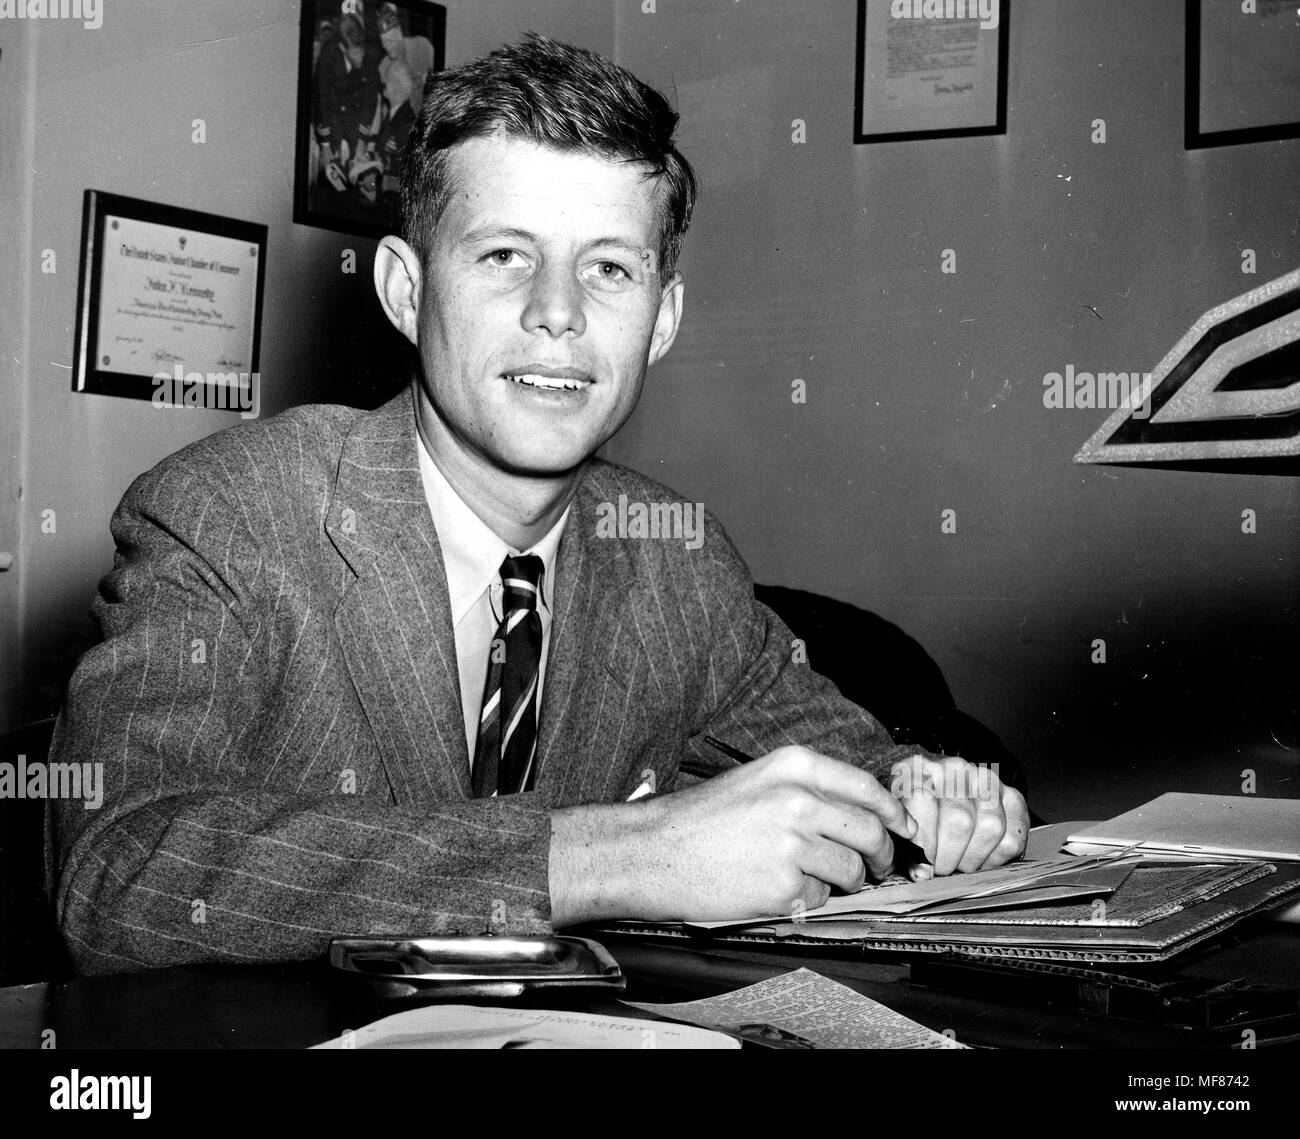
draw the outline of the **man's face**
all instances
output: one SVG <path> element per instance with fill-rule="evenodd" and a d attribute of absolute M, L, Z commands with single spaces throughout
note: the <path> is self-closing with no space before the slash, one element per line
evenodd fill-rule
<path fill-rule="evenodd" d="M 409 71 L 404 65 L 399 63 L 392 66 L 387 79 L 385 94 L 389 99 L 393 114 L 409 100 L 413 89 L 413 84 Z"/>
<path fill-rule="evenodd" d="M 345 55 L 351 67 L 355 68 L 359 68 L 364 61 L 365 50 L 363 45 L 359 45 L 351 46 L 345 45 Z"/>
<path fill-rule="evenodd" d="M 654 185 L 637 166 L 585 155 L 563 153 L 499 134 L 457 144 L 447 162 L 454 193 L 438 224 L 420 288 L 418 339 L 424 374 L 424 388 L 439 444 L 460 450 L 463 456 L 508 473 L 541 476 L 561 474 L 579 466 L 621 427 L 637 403 L 646 370 L 671 344 L 680 310 L 680 281 L 661 286 L 656 263 L 658 232 Z"/>

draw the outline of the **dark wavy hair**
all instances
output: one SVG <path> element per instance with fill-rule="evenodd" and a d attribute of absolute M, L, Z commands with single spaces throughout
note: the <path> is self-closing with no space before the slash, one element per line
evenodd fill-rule
<path fill-rule="evenodd" d="M 486 57 L 454 68 L 429 74 L 421 114 L 408 139 L 401 162 L 402 235 L 425 265 L 435 228 L 452 194 L 447 167 L 447 152 L 460 141 L 501 131 L 560 151 L 579 152 L 646 165 L 655 182 L 659 201 L 659 266 L 663 278 L 673 274 L 696 200 L 697 182 L 692 168 L 672 143 L 678 116 L 661 93 L 600 55 L 530 32 L 521 43 L 501 47 Z"/>

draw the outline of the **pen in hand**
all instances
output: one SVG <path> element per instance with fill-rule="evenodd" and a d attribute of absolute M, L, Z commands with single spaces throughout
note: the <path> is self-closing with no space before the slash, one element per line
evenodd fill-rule
<path fill-rule="evenodd" d="M 890 831 L 896 858 L 896 867 L 900 862 L 910 867 L 932 867 L 921 847 L 906 836 Z M 724 754 L 741 763 L 753 762 L 756 758 L 710 735 L 705 735 L 705 741 Z"/>

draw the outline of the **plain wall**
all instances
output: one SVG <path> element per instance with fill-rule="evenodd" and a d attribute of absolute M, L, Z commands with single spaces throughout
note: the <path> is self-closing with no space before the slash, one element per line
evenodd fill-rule
<path fill-rule="evenodd" d="M 239 421 L 234 412 L 154 408 L 150 402 L 73 393 L 71 381 L 83 190 L 92 188 L 266 224 L 269 229 L 260 366 L 263 416 L 306 401 L 373 406 L 402 384 L 408 357 L 374 297 L 371 275 L 374 241 L 292 223 L 300 6 L 290 0 L 133 0 L 101 5 L 103 27 L 89 31 L 76 21 L 7 20 L 0 24 L 0 249 L 0 448 L 0 550 L 15 554 L 14 567 L 0 574 L 0 729 L 56 712 L 70 668 L 97 635 L 88 611 L 98 582 L 114 562 L 108 519 L 132 479 L 181 446 Z M 535 27 L 606 53 L 612 51 L 614 10 L 603 2 L 456 0 L 448 4 L 448 61 L 472 58 Z M 356 251 L 356 273 L 342 272 L 344 250 Z M 204 119 L 206 142 L 192 142 L 194 119 Z M 55 251 L 55 273 L 41 271 L 45 249 Z M 45 510 L 54 510 L 54 533 L 41 531 Z"/>
<path fill-rule="evenodd" d="M 705 185 L 683 263 L 687 316 L 675 348 L 651 374 L 638 411 L 608 452 L 716 511 L 760 581 L 819 591 L 881 613 L 918 639 L 941 664 L 959 705 L 995 729 L 1028 766 L 1040 811 L 1056 815 L 1075 801 L 1118 810 L 1175 782 L 1187 790 L 1238 792 L 1245 767 L 1257 771 L 1260 794 L 1300 794 L 1296 723 L 1300 498 L 1294 478 L 1073 465 L 1070 458 L 1108 413 L 1043 407 L 1042 376 L 1052 371 L 1150 371 L 1203 311 L 1300 265 L 1300 139 L 1187 153 L 1183 148 L 1184 49 L 1182 0 L 1022 0 L 1010 6 L 1009 123 L 1006 136 L 853 145 L 856 5 L 849 1 L 791 4 L 776 0 L 703 0 L 660 5 L 655 16 L 620 8 L 618 61 L 676 95 L 682 115 L 681 144 Z M 1257 251 L 1258 275 L 1242 275 L 1242 249 Z M 1108 664 L 1091 664 L 1093 639 L 1106 640 Z M 1257 511 L 1258 533 L 1242 534 L 1242 510 Z M 792 404 L 792 380 L 807 382 L 807 404 Z M 956 510 L 957 533 L 941 533 L 942 510 Z M 940 273 L 943 249 L 956 252 L 956 275 Z M 1096 118 L 1106 120 L 1106 144 L 1091 142 Z M 792 143 L 793 120 L 805 121 L 807 143 Z"/>

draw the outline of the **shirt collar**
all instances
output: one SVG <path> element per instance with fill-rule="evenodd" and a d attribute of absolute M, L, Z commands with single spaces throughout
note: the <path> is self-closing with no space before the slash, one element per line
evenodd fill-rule
<path fill-rule="evenodd" d="M 544 572 L 539 591 L 539 603 L 549 611 L 553 594 L 554 571 L 559 542 L 570 511 L 569 506 L 544 537 L 526 551 L 516 550 L 495 534 L 462 499 L 435 464 L 422 437 L 417 434 L 420 470 L 425 493 L 437 532 L 447 578 L 453 626 L 458 625 L 466 614 L 498 579 L 502 561 L 507 555 L 534 554 L 543 560 Z"/>

